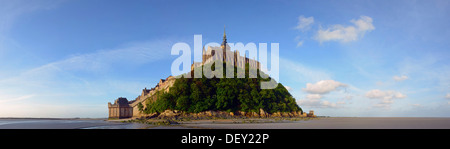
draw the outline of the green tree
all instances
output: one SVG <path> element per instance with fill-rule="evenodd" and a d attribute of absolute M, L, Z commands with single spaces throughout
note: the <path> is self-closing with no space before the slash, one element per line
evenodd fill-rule
<path fill-rule="evenodd" d="M 140 103 L 142 102 L 138 103 L 137 108 L 138 106 L 138 110 L 142 112 L 144 110 L 143 107 L 144 107 L 142 103 Z"/>

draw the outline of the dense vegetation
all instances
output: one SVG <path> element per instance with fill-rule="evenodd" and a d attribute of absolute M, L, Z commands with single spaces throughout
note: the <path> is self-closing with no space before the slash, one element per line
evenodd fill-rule
<path fill-rule="evenodd" d="M 146 113 L 160 113 L 167 109 L 175 110 L 179 110 L 191 113 L 196 113 L 209 110 L 213 110 L 233 112 L 237 111 L 252 112 L 259 112 L 260 108 L 269 113 L 300 111 L 302 110 L 296 103 L 293 97 L 281 83 L 274 89 L 260 89 L 260 82 L 270 80 L 269 78 L 265 79 L 259 76 L 266 74 L 261 74 L 256 78 L 249 78 L 248 63 L 245 72 L 245 78 L 237 78 L 237 69 L 241 69 L 235 67 L 234 74 L 235 78 L 225 78 L 225 70 L 223 69 L 224 78 L 215 78 L 209 79 L 204 76 L 201 78 L 186 78 L 182 77 L 176 80 L 174 84 L 170 89 L 169 92 L 156 92 L 157 101 L 147 100 L 146 107 L 145 109 L 141 104 L 139 108 Z M 226 68 L 225 62 L 222 67 Z M 214 65 L 211 66 L 212 70 L 214 70 Z M 193 72 L 189 73 L 193 76 Z"/>

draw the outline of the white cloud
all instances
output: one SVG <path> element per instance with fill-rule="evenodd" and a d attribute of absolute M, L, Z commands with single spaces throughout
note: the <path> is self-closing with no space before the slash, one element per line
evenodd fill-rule
<path fill-rule="evenodd" d="M 304 41 L 302 41 L 304 40 L 300 41 L 297 43 L 297 47 L 301 47 L 303 45 Z"/>
<path fill-rule="evenodd" d="M 396 81 L 402 81 L 408 79 L 409 79 L 409 77 L 405 75 L 401 75 L 403 76 L 393 76 L 393 79 Z"/>
<path fill-rule="evenodd" d="M 445 98 L 450 99 L 450 93 L 447 93 L 445 97 Z"/>
<path fill-rule="evenodd" d="M 321 80 L 323 81 L 319 81 L 315 84 L 307 83 L 307 87 L 303 89 L 304 91 L 308 92 L 308 93 L 304 99 L 298 101 L 296 102 L 300 105 L 298 106 L 304 106 L 310 108 L 337 108 L 341 107 L 338 105 L 342 105 L 347 103 L 343 101 L 339 101 L 335 103 L 325 100 L 320 100 L 324 97 L 321 95 L 328 93 L 332 91 L 338 90 L 338 89 L 343 87 L 347 87 L 348 85 L 332 80 Z M 346 96 L 345 99 L 349 99 L 349 100 L 353 97 L 349 96 Z"/>
<path fill-rule="evenodd" d="M 305 98 L 297 101 L 297 102 L 301 107 L 314 108 L 337 108 L 342 107 L 338 105 L 342 105 L 347 103 L 343 101 L 340 101 L 336 102 L 336 103 L 325 100 L 320 100 L 323 98 L 322 94 L 307 94 Z M 348 96 L 344 97 L 347 98 L 348 98 Z M 321 84 L 323 83 L 318 83 Z M 327 82 L 326 80 L 325 82 Z M 332 82 L 331 84 L 333 84 Z"/>
<path fill-rule="evenodd" d="M 309 94 L 305 97 L 308 99 L 320 99 L 323 97 L 319 94 Z"/>
<path fill-rule="evenodd" d="M 302 99 L 304 100 L 299 100 L 297 101 L 298 105 L 302 107 L 315 108 L 338 108 L 338 105 L 343 103 L 333 103 L 328 101 L 324 101 L 317 99 Z"/>
<path fill-rule="evenodd" d="M 355 41 L 364 36 L 365 33 L 374 30 L 375 28 L 372 23 L 373 21 L 371 17 L 366 16 L 362 16 L 357 20 L 351 20 L 350 22 L 354 24 L 353 26 L 344 26 L 339 24 L 333 25 L 329 28 L 325 29 L 320 28 L 317 33 L 315 37 L 315 39 L 319 41 L 320 43 L 328 41 L 335 41 L 346 42 Z"/>
<path fill-rule="evenodd" d="M 302 31 L 308 30 L 310 27 L 314 22 L 314 18 L 312 17 L 305 18 L 302 14 L 302 16 L 299 16 L 298 19 L 298 24 L 295 28 Z"/>
<path fill-rule="evenodd" d="M 302 89 L 305 91 L 309 93 L 316 94 L 325 94 L 338 89 L 342 87 L 346 87 L 349 86 L 345 84 L 337 81 L 331 80 L 322 80 L 315 83 L 316 84 L 308 83 L 306 84 L 306 88 Z"/>
<path fill-rule="evenodd" d="M 383 91 L 376 89 L 375 89 L 367 92 L 365 96 L 368 98 L 375 99 L 399 99 L 404 98 L 407 96 L 399 92 L 395 91 L 390 91 L 392 90 L 387 91 Z"/>
<path fill-rule="evenodd" d="M 391 90 L 387 91 L 383 91 L 376 89 L 368 91 L 365 95 L 366 97 L 372 99 L 379 99 L 379 102 L 374 105 L 374 107 L 377 107 L 384 108 L 388 109 L 393 102 L 394 104 L 394 99 L 399 99 L 406 98 L 406 95 L 401 93 L 397 91 L 393 91 Z"/>
<path fill-rule="evenodd" d="M 297 48 L 302 46 L 304 42 L 304 40 L 302 40 L 301 36 L 295 36 L 297 37 L 293 40 L 296 42 L 297 42 L 297 47 L 296 45 Z"/>
<path fill-rule="evenodd" d="M 303 32 L 304 32 L 310 29 L 312 24 L 314 23 L 314 19 L 313 17 L 309 17 L 305 18 L 303 15 L 298 17 L 298 25 L 294 28 Z M 303 45 L 304 41 L 305 40 L 300 40 L 300 36 L 297 36 L 295 40 L 296 40 L 297 44 L 296 48 L 297 47 L 301 47 Z"/>

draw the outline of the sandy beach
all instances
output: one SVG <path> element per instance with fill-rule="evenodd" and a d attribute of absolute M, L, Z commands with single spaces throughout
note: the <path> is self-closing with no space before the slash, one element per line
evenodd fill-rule
<path fill-rule="evenodd" d="M 0 129 L 450 129 L 450 118 L 428 118 L 406 117 L 329 117 L 323 118 L 308 119 L 296 121 L 273 121 L 269 119 L 262 119 L 262 121 L 269 121 L 271 122 L 241 123 L 232 123 L 237 120 L 213 120 L 191 121 L 180 124 L 172 125 L 162 125 L 162 126 L 138 123 L 124 123 L 117 121 L 107 121 L 104 119 L 12 119 L 4 118 L 0 119 Z"/>

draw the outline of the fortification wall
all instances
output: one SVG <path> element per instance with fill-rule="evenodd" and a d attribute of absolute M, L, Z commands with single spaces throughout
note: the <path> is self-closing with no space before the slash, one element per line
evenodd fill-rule
<path fill-rule="evenodd" d="M 147 116 L 147 115 L 139 111 L 138 104 L 141 102 L 145 110 L 146 106 L 146 101 L 151 97 L 156 94 L 156 92 L 161 91 L 168 92 L 170 88 L 171 87 L 172 87 L 175 82 L 176 78 L 172 76 L 170 76 L 164 80 L 162 78 L 160 81 L 157 85 L 148 92 L 147 93 L 144 89 L 142 94 L 136 98 L 137 99 L 128 105 L 133 108 L 133 117 L 143 117 Z M 157 98 L 155 95 L 153 98 L 150 98 L 150 99 L 154 101 L 158 99 Z"/>

